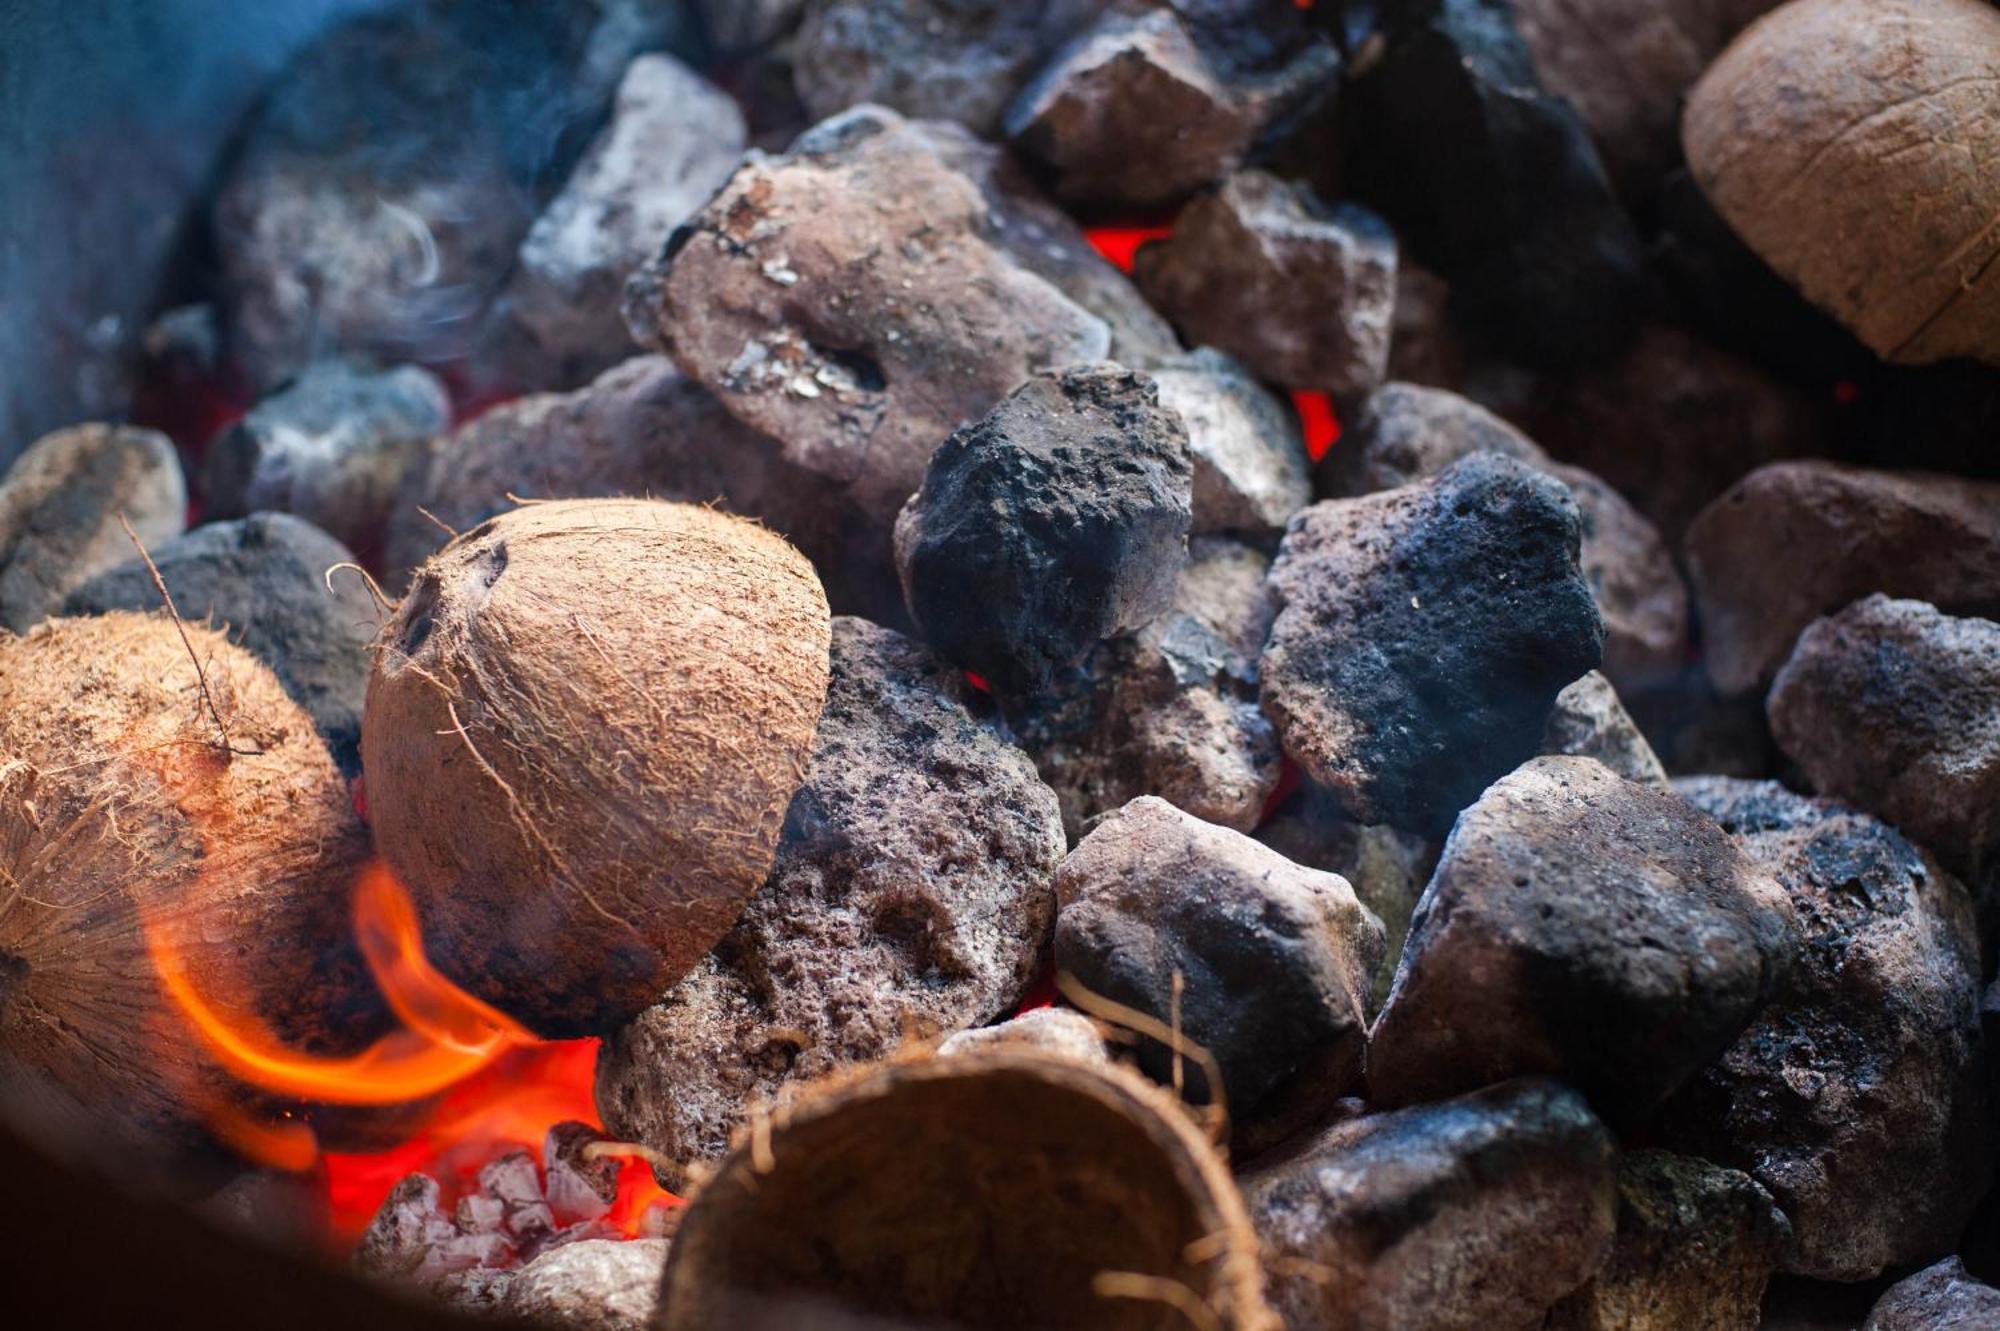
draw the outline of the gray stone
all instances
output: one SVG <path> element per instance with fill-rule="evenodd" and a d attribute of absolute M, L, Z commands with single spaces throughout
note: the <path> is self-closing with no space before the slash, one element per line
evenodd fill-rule
<path fill-rule="evenodd" d="M 1185 356 L 1147 368 L 1158 387 L 1161 403 L 1181 416 L 1187 430 L 1193 463 L 1193 533 L 1233 532 L 1257 538 L 1277 534 L 1312 498 L 1308 459 L 1295 414 L 1227 355 L 1204 347 Z"/>
<path fill-rule="evenodd" d="M 1068 1008 L 1044 1007 L 1029 1011 L 998 1024 L 959 1031 L 940 1043 L 937 1052 L 940 1057 L 999 1048 L 1028 1047 L 1064 1055 L 1083 1062 L 1100 1063 L 1111 1061 L 1103 1031 L 1094 1020 Z"/>
<path fill-rule="evenodd" d="M 508 1283 L 500 1308 L 509 1315 L 529 1319 L 542 1326 L 580 1331 L 644 1331 L 651 1326 L 668 1245 L 666 1238 L 632 1240 L 600 1239 L 575 1242 L 545 1252 L 516 1272 Z"/>
<path fill-rule="evenodd" d="M 1546 754 L 1593 758 L 1626 780 L 1665 787 L 1668 781 L 1666 770 L 1624 707 L 1614 687 L 1600 672 L 1592 671 L 1562 690 L 1558 695 L 1543 737 L 1542 751 Z"/>
<path fill-rule="evenodd" d="M 2000 1324 L 2000 1290 L 1969 1275 L 1960 1259 L 1954 1255 L 1892 1285 L 1870 1311 L 1861 1331 L 1985 1331 Z"/>

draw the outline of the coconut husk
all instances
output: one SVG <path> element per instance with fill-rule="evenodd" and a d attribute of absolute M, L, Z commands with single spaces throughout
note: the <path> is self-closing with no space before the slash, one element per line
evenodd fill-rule
<path fill-rule="evenodd" d="M 1038 1050 L 997 1049 L 926 1061 L 883 1064 L 823 1084 L 754 1121 L 682 1215 L 663 1280 L 660 1331 L 826 1324 L 1185 1331 L 1276 1331 L 1277 1321 L 1263 1302 L 1256 1244 L 1234 1183 L 1213 1146 L 1167 1093 L 1121 1068 L 1093 1065 Z"/>
<path fill-rule="evenodd" d="M 416 899 L 432 961 L 462 986 L 548 1038 L 605 1033 L 653 1003 L 721 938 L 769 872 L 786 808 L 800 782 L 827 687 L 831 619 L 811 564 L 772 532 L 703 507 L 642 500 L 600 499 L 529 504 L 466 531 L 421 567 L 379 645 L 364 716 L 363 755 L 376 842 Z"/>

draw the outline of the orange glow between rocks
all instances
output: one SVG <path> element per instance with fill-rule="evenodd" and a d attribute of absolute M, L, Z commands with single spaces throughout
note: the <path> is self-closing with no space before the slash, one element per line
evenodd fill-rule
<path fill-rule="evenodd" d="M 1168 237 L 1173 232 L 1171 223 L 1134 225 L 1109 225 L 1084 229 L 1086 238 L 1102 257 L 1127 274 L 1131 272 L 1137 250 L 1147 242 Z"/>
<path fill-rule="evenodd" d="M 1342 427 L 1335 413 L 1330 397 L 1326 393 L 1297 390 L 1291 394 L 1292 403 L 1301 425 L 1309 457 L 1316 462 L 1323 458 L 1340 437 Z"/>

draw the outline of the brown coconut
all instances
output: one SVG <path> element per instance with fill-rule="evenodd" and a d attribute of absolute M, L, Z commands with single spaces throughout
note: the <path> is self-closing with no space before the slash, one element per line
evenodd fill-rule
<path fill-rule="evenodd" d="M 2000 363 L 2000 148 L 2000 12 L 1984 0 L 1795 0 L 1752 25 L 1716 60 L 1690 94 L 1681 129 L 1688 162 L 1704 193 L 1745 243 L 1887 360 L 1921 364 L 1960 356 Z"/>
<path fill-rule="evenodd" d="M 37 1123 L 78 1128 L 119 1144 L 183 1151 L 201 1144 L 201 1122 L 247 1094 L 212 1062 L 154 976 L 141 918 L 184 960 L 190 984 L 214 1009 L 251 1018 L 304 1053 L 349 1053 L 383 1029 L 380 1002 L 351 939 L 349 888 L 367 852 L 365 833 L 317 729 L 265 666 L 217 632 L 189 626 L 186 640 L 164 616 L 122 612 L 94 618 L 49 620 L 20 637 L 0 634 L 0 1093 Z"/>
<path fill-rule="evenodd" d="M 1277 1331 L 1278 1321 L 1263 1301 L 1256 1242 L 1234 1182 L 1213 1147 L 1170 1096 L 1127 1070 L 1026 1048 L 977 1051 L 929 1061 L 883 1064 L 821 1084 L 752 1124 L 684 1212 L 670 1252 L 656 1325 L 663 1331 L 729 1326 L 754 1331 L 808 1325 L 950 1326 L 970 1328 L 1087 1327 L 1095 1331 Z"/>
<path fill-rule="evenodd" d="M 828 684 L 831 617 L 812 566 L 779 537 L 753 523 L 698 506 L 641 500 L 593 499 L 524 505 L 462 534 L 421 567 L 379 644 L 363 719 L 363 759 L 376 844 L 413 894 L 432 961 L 456 982 L 548 1038 L 604 1033 L 650 1006 L 721 938 L 769 872 L 785 810 L 801 778 Z"/>

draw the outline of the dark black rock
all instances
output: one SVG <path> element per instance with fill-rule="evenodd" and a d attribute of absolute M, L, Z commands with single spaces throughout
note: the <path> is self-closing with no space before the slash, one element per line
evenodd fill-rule
<path fill-rule="evenodd" d="M 1010 692 L 1039 689 L 1057 668 L 1076 664 L 1101 639 L 1141 627 L 1171 606 L 1191 521 L 1191 464 L 1185 428 L 1176 414 L 1160 406 L 1155 386 L 1144 376 L 1107 362 L 1065 369 L 1029 380 L 980 420 L 959 429 L 933 455 L 922 486 L 895 525 L 897 564 L 912 615 L 928 641 L 950 660 Z"/>

